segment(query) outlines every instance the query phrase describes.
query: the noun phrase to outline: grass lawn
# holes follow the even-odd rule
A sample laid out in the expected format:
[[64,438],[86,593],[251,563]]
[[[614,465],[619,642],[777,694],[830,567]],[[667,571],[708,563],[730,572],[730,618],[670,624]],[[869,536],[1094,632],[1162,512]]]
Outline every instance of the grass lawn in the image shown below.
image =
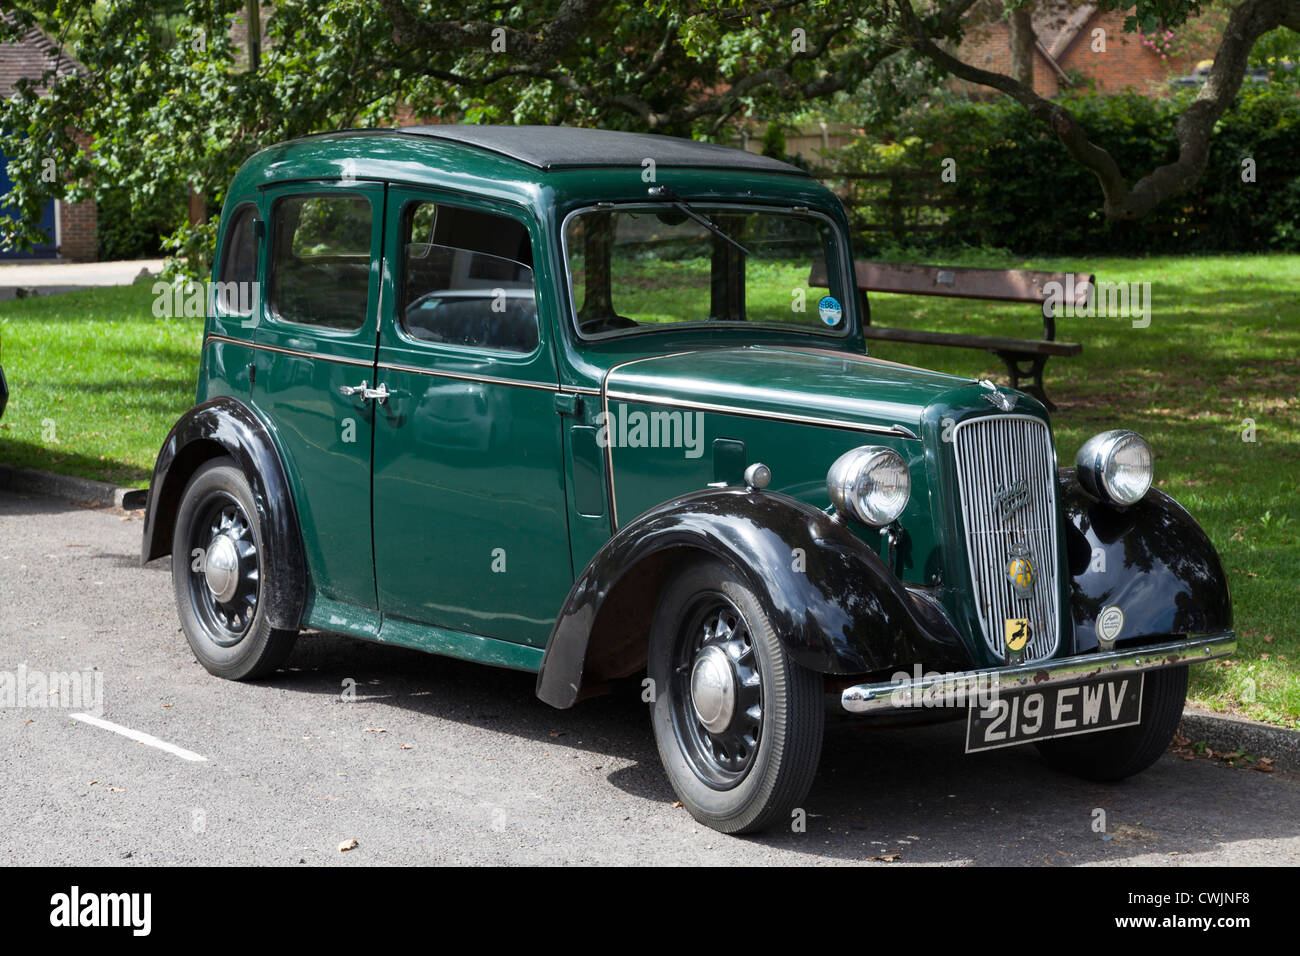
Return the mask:
[[[1241,649],[1235,660],[1193,669],[1193,697],[1208,706],[1300,728],[1300,508],[1296,503],[1300,461],[1300,256],[1050,260],[1016,258],[983,252],[940,261],[955,264],[1096,271],[1099,280],[1151,282],[1152,310],[1149,328],[1135,328],[1124,318],[1061,318],[1057,337],[1084,344],[1081,357],[1048,361],[1048,392],[1057,403],[1056,438],[1063,465],[1087,436],[1113,426],[1141,431],[1156,452],[1157,484],[1184,504],[1207,529],[1229,571]],[[194,398],[202,321],[153,319],[149,284],[0,303],[0,342],[12,397],[0,429],[0,461],[143,487],[151,474],[153,459],[168,429]],[[930,298],[873,295],[873,321],[880,325],[1038,337],[1042,324],[1033,307]],[[924,367],[1005,381],[1002,364],[989,353],[874,343],[872,354]],[[1254,422],[1254,441],[1243,441],[1248,419]]]
[[[1045,375],[1048,393],[1058,405],[1054,426],[1059,458],[1065,466],[1088,436],[1111,427],[1130,427],[1147,438],[1156,456],[1156,485],[1180,501],[1207,530],[1229,574],[1240,649],[1234,660],[1192,668],[1192,697],[1215,709],[1240,711],[1241,715],[1300,728],[1300,477],[1300,256],[1054,260],[979,256],[958,264],[1096,272],[1098,280],[1151,282],[1151,323],[1140,329],[1124,318],[1060,318],[1057,323],[1057,339],[1081,342],[1084,352],[1077,358],[1049,360]],[[872,320],[877,325],[1037,337],[1042,321],[1033,307],[879,294],[872,297]],[[1006,381],[1002,363],[991,353],[871,342],[872,354],[945,371]],[[1254,422],[1254,441],[1243,441],[1249,418]]]
[[194,402],[203,319],[154,319],[151,282],[125,287],[108,287],[0,303],[0,358],[12,395],[0,425],[0,463],[42,469],[144,488],[151,476],[154,457],[175,420]]

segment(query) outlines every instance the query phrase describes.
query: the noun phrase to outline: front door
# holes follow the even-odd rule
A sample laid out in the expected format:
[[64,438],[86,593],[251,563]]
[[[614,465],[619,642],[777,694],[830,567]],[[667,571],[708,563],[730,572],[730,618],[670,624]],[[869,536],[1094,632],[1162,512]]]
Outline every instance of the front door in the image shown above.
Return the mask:
[[384,184],[326,182],[275,189],[267,198],[270,253],[266,265],[266,291],[254,335],[256,363],[252,397],[275,425],[288,473],[296,483],[295,495],[309,573],[318,598],[374,609],[376,605],[371,530],[371,455],[375,402],[359,389],[374,386],[384,198]]
[[380,611],[386,616],[517,643],[543,646],[573,580],[568,539],[556,373],[548,302],[535,285],[533,253],[541,247],[525,213],[512,207],[389,186],[383,308],[377,378],[390,394],[376,409],[373,480],[375,563]]

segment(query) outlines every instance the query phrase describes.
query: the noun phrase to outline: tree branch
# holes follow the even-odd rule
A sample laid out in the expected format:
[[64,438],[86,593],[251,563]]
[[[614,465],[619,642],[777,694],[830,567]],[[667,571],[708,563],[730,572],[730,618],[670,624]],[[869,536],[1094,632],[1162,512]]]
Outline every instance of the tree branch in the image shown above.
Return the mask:
[[1132,187],[1109,152],[1091,141],[1073,114],[1062,105],[1041,97],[1028,86],[1008,76],[971,66],[939,47],[927,31],[909,0],[896,0],[907,40],[915,51],[955,77],[996,89],[1019,102],[1032,116],[1052,131],[1074,160],[1095,174],[1103,191],[1105,215],[1114,220],[1142,219],[1158,202],[1187,191],[1201,176],[1208,160],[1212,128],[1235,98],[1243,79],[1250,51],[1261,34],[1283,24],[1295,30],[1300,22],[1300,4],[1295,0],[1245,0],[1233,9],[1206,84],[1192,104],[1179,117],[1174,126],[1179,145],[1178,159],[1141,177]]
[[426,20],[415,13],[401,0],[380,0],[380,5],[392,22],[394,40],[397,45],[426,51],[462,52],[468,40],[487,48],[499,30],[506,40],[507,49],[518,59],[535,66],[557,63],[568,48],[582,36],[597,14],[611,0],[565,0],[540,33],[535,34],[515,29],[502,22],[483,20]]

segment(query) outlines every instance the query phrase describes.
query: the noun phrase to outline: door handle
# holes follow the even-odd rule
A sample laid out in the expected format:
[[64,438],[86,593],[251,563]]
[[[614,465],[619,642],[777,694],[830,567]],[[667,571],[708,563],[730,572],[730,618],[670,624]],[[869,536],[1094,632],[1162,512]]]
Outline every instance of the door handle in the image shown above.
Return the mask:
[[367,381],[363,381],[359,386],[342,385],[337,388],[340,395],[347,396],[360,395],[363,400],[374,400],[382,405],[390,395],[385,384],[380,384],[375,388],[370,388]]

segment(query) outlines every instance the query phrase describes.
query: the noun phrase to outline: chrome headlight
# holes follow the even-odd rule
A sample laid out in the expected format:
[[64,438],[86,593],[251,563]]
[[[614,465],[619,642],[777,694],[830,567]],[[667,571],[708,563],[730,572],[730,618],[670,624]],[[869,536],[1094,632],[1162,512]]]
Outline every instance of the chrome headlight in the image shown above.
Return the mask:
[[1140,435],[1128,430],[1112,430],[1094,436],[1083,445],[1076,456],[1077,476],[1081,485],[1092,497],[1122,506],[1134,504],[1144,496],[1151,486],[1153,471],[1153,457],[1148,444]]
[[866,524],[882,527],[894,521],[906,506],[910,495],[910,475],[905,461],[895,450],[881,446],[864,446],[849,451],[836,460],[828,472],[827,484],[830,500],[837,512],[846,513]]

